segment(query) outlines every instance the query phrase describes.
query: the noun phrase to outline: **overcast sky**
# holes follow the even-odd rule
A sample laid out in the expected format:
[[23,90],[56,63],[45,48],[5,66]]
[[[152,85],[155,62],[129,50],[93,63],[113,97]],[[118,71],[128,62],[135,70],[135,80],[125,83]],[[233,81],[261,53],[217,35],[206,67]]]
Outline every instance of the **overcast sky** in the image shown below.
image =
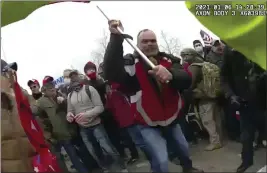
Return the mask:
[[[28,89],[26,84],[29,79],[37,79],[41,82],[45,75],[50,75],[56,78],[62,75],[63,70],[72,66],[81,71],[86,62],[93,59],[91,53],[98,48],[97,40],[102,37],[103,29],[108,29],[107,21],[97,9],[95,5],[99,5],[108,16],[113,19],[120,19],[124,24],[125,32],[133,36],[135,40],[138,31],[146,28],[154,30],[159,38],[162,29],[170,36],[179,38],[184,47],[192,47],[192,41],[196,39],[201,39],[199,32],[202,28],[214,37],[216,37],[199,23],[187,9],[184,2],[164,1],[146,2],[137,1],[97,2],[95,1],[88,4],[83,3],[67,2],[49,5],[42,7],[31,14],[25,20],[14,23],[2,28],[2,50],[1,57],[9,62],[17,61],[18,65],[18,76],[20,84],[26,89]],[[128,53],[132,52],[131,47],[124,42],[124,52]]]

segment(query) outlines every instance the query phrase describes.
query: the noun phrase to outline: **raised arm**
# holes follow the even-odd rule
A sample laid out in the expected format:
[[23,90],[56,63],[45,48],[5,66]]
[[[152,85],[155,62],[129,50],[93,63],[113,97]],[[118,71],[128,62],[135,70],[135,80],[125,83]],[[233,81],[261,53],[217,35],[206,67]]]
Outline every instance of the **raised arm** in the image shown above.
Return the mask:
[[123,49],[123,44],[122,46],[123,40],[123,39],[121,35],[115,34],[111,34],[110,39],[110,41],[107,47],[104,57],[104,76],[106,80],[120,83],[124,83],[125,79],[127,76],[128,75],[125,70],[124,67]]

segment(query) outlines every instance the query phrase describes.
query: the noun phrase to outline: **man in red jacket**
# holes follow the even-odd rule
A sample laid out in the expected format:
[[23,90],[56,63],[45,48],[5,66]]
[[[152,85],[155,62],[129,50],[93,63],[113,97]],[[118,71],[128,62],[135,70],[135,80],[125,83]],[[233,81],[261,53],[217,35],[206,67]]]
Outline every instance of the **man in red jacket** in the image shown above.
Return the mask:
[[144,140],[145,144],[149,149],[149,153],[151,160],[151,167],[153,172],[169,172],[168,165],[168,156],[166,142],[160,133],[162,129],[172,142],[177,143],[176,152],[183,168],[183,172],[203,172],[200,170],[193,168],[191,159],[189,157],[188,144],[183,134],[179,125],[175,120],[176,120],[182,108],[183,104],[179,91],[189,88],[191,84],[191,79],[187,72],[182,67],[180,64],[180,60],[172,55],[161,52],[159,50],[156,37],[153,31],[146,29],[139,32],[137,40],[137,45],[142,52],[154,63],[156,67],[152,69],[144,63],[141,57],[136,53],[123,56],[123,36],[115,29],[120,26],[123,30],[121,23],[115,20],[109,21],[109,23],[111,34],[110,41],[106,50],[104,61],[104,75],[107,80],[111,82],[116,82],[126,87],[130,91],[126,94],[130,96],[130,100],[131,108],[134,114],[134,120],[137,125],[136,126]]

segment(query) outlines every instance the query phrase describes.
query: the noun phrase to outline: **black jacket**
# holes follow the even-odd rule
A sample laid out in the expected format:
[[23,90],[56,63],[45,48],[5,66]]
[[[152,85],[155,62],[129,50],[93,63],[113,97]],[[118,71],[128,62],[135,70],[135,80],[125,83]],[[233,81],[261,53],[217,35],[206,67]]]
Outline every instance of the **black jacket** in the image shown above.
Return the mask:
[[226,97],[230,97],[234,95],[238,96],[244,101],[262,108],[265,103],[266,98],[266,88],[264,84],[264,78],[260,76],[263,74],[264,70],[254,63],[246,59],[246,58],[243,54],[228,47],[225,47],[225,51],[221,71],[221,83],[224,91],[226,95]]
[[[136,76],[131,76],[125,71],[124,66],[128,64],[133,64],[136,57],[142,62],[144,66],[147,70],[151,69],[147,64],[143,62],[142,58],[133,54],[128,54],[125,56],[123,56],[123,38],[119,35],[111,34],[110,41],[107,47],[106,52],[104,58],[104,73],[105,79],[111,82],[115,82],[121,84],[127,88],[132,89],[132,92],[136,92],[140,89],[139,82]],[[170,86],[180,91],[189,88],[191,84],[191,77],[185,72],[183,68],[180,64],[180,59],[174,57],[174,56],[164,53],[159,53],[159,57],[165,56],[171,59],[173,64],[169,71],[173,74],[173,79],[169,83]],[[147,74],[149,80],[156,90],[159,91],[157,83],[151,75]]]
[[105,81],[101,78],[101,79],[92,80],[88,80],[88,84],[94,87],[98,92],[101,98],[101,100],[104,106],[106,102],[106,95],[105,97],[106,93],[106,85]]
[[213,52],[214,51],[208,51],[210,52],[206,55],[205,60],[206,61],[216,65],[220,68],[222,67],[223,60],[223,56],[221,55],[219,55]]

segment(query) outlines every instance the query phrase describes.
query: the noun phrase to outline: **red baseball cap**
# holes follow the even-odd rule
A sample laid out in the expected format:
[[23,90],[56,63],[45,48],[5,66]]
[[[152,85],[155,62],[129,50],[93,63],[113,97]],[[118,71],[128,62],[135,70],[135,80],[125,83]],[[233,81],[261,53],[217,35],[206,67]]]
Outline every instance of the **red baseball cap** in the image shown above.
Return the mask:
[[27,84],[29,88],[31,86],[29,85],[35,84],[39,86],[41,85],[39,84],[38,80],[34,79],[30,80],[29,80]]
[[53,80],[55,79],[51,76],[45,76],[43,80],[43,85],[47,84],[47,83],[55,81]]

